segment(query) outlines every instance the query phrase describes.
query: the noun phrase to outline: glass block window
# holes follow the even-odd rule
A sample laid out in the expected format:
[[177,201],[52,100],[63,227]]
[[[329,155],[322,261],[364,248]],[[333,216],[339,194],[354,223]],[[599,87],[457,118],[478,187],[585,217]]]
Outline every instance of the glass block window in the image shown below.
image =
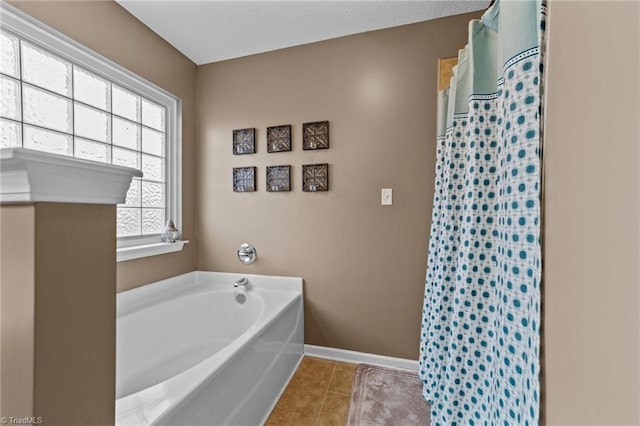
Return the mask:
[[126,86],[61,55],[3,29],[0,34],[0,147],[22,147],[99,162],[142,169],[143,178],[134,178],[126,197],[126,202],[117,207],[117,237],[131,237],[160,234],[169,213],[167,199],[168,110],[166,103]]

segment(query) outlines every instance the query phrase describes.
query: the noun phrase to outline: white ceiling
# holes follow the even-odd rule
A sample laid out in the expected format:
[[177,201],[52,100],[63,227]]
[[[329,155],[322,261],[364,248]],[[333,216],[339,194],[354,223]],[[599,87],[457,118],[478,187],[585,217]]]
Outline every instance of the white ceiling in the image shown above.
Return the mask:
[[484,9],[490,4],[488,0],[384,1],[261,1],[167,0],[116,0],[122,6],[198,65],[329,39],[352,34],[417,22]]

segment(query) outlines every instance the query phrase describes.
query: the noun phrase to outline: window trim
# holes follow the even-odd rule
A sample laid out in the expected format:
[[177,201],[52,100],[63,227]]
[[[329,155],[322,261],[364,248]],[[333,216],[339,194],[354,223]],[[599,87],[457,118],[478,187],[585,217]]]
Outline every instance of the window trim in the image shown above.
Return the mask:
[[[84,69],[162,105],[166,107],[165,162],[165,187],[166,219],[171,218],[178,229],[182,229],[182,103],[181,99],[160,87],[43,23],[5,2],[0,2],[0,28],[52,52]],[[151,255],[143,248],[163,244],[159,234],[151,235],[117,237],[117,249],[126,248],[129,255],[123,256],[118,252],[118,261],[154,255],[157,250],[151,250]],[[172,250],[167,248],[165,252],[178,251],[174,245]],[[140,250],[131,250],[138,245]]]

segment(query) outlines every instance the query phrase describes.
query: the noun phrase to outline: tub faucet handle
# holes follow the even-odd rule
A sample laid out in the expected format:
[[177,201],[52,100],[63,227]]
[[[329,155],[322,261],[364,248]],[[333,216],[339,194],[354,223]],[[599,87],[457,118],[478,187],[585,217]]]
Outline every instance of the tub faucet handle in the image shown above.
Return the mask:
[[247,243],[242,243],[237,252],[237,257],[243,264],[247,265],[251,264],[256,261],[257,256],[257,252],[255,247],[251,244]]
[[234,282],[234,288],[238,288],[240,286],[246,286],[249,282],[247,278],[246,277],[242,277]]

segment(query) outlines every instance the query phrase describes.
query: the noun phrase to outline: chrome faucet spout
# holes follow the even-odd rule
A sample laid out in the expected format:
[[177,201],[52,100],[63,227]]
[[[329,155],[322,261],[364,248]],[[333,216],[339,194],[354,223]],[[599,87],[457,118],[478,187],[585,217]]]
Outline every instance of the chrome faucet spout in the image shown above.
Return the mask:
[[238,288],[240,286],[245,286],[248,284],[248,280],[246,277],[242,277],[234,282],[234,288]]

